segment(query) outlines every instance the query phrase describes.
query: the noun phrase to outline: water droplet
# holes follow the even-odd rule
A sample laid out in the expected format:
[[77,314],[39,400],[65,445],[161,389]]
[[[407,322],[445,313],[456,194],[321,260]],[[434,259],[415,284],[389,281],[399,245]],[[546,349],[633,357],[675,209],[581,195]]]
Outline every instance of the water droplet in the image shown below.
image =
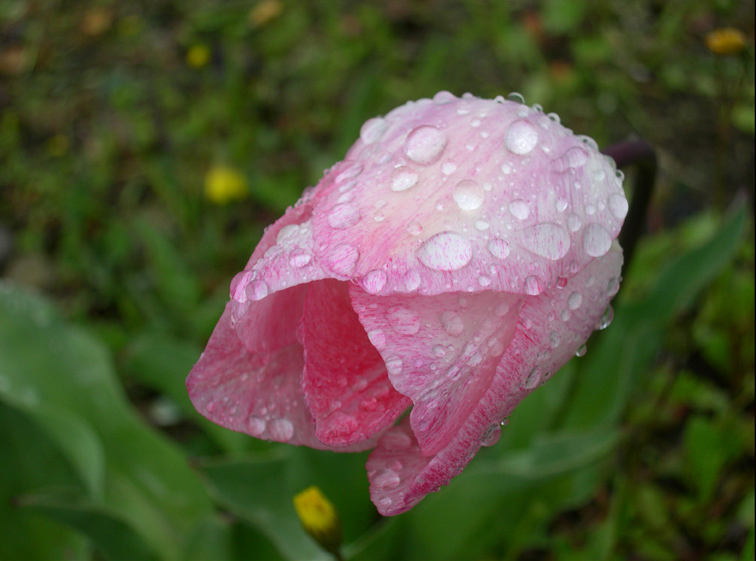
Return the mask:
[[453,311],[443,311],[440,316],[440,322],[442,326],[446,331],[448,333],[453,336],[459,336],[464,330],[464,323],[460,315]]
[[380,350],[384,348],[386,344],[386,338],[384,332],[381,330],[372,330],[367,332],[367,335],[370,342],[376,349]]
[[628,210],[628,201],[623,195],[619,194],[614,194],[609,197],[608,202],[608,206],[611,213],[619,220],[623,220],[627,214]]
[[520,119],[511,124],[507,130],[505,137],[505,145],[507,149],[516,154],[521,155],[529,153],[536,145],[538,141],[538,132],[535,126],[527,120]]
[[385,272],[381,270],[373,270],[368,273],[363,280],[363,287],[365,291],[371,294],[378,294],[384,287],[387,281],[387,276]]
[[542,223],[531,227],[521,232],[519,241],[522,246],[533,254],[552,260],[558,260],[565,256],[569,250],[570,246],[570,238],[568,233],[561,227],[556,224],[548,223]]
[[294,224],[290,224],[281,228],[278,233],[276,239],[276,244],[286,245],[294,239],[298,234],[300,229],[299,225]]
[[620,285],[620,280],[616,277],[611,277],[607,284],[607,294],[610,298],[616,295],[619,289]]
[[359,256],[359,252],[356,247],[346,243],[337,245],[331,252],[328,258],[329,263],[333,272],[345,276],[351,275],[354,271]]
[[475,181],[469,180],[462,180],[454,187],[452,195],[454,200],[461,210],[466,211],[470,211],[478,209],[483,204],[484,196],[482,189]]
[[524,282],[524,289],[526,294],[533,296],[540,294],[542,291],[540,284],[540,280],[535,276],[528,276]]
[[264,281],[260,280],[255,280],[247,285],[245,292],[247,298],[251,300],[256,301],[260,300],[266,297],[269,293],[269,289],[267,285]]
[[614,315],[613,309],[611,305],[609,305],[604,312],[600,320],[598,325],[598,329],[601,330],[606,329],[611,323],[613,319]]
[[383,469],[374,479],[374,483],[381,488],[394,488],[398,486],[401,480],[397,473],[391,470],[387,469]]
[[250,435],[257,437],[261,435],[265,431],[266,425],[266,421],[260,417],[252,416],[247,420],[247,430]]
[[443,357],[446,353],[446,352],[445,348],[441,345],[435,345],[432,349],[433,354],[438,357]]
[[529,374],[526,380],[524,385],[526,389],[531,390],[535,388],[540,384],[541,380],[541,372],[539,368],[534,368]]
[[347,180],[355,178],[356,176],[360,174],[364,166],[358,162],[349,162],[351,163],[344,162],[345,166],[336,177],[335,182],[339,184]]
[[457,167],[456,163],[451,160],[446,160],[442,165],[442,173],[446,175],[450,175],[456,171]]
[[360,378],[353,384],[352,388],[354,391],[359,392],[363,391],[368,385],[368,380],[365,378]]
[[422,232],[422,225],[418,222],[414,221],[416,222],[412,222],[407,226],[407,230],[410,235],[417,236]]
[[487,221],[481,220],[476,220],[475,224],[474,225],[477,230],[482,231],[489,229],[490,225]]
[[482,275],[478,277],[478,281],[481,286],[486,287],[491,285],[492,281],[493,280],[489,277],[484,275]]
[[522,104],[526,103],[525,102],[523,95],[517,92],[513,92],[509,94],[508,93],[507,99],[515,103]]
[[456,97],[451,93],[447,91],[440,91],[433,96],[433,102],[439,105],[446,104],[455,101]]
[[467,239],[455,232],[441,232],[428,239],[417,251],[417,256],[421,263],[431,269],[441,271],[454,271],[465,267],[472,259],[473,252],[471,243]]
[[505,241],[499,238],[495,238],[488,243],[487,246],[488,251],[496,258],[502,260],[506,259],[510,253],[510,249],[509,244]]
[[386,366],[388,374],[393,375],[397,375],[401,373],[403,366],[401,358],[394,356],[386,360]]
[[429,125],[423,125],[414,129],[408,134],[404,149],[405,153],[410,160],[419,164],[426,165],[433,163],[440,157],[447,143],[447,138],[445,134],[435,126]]
[[494,311],[495,315],[498,317],[502,317],[508,313],[509,309],[509,304],[506,302],[500,302],[496,307]]
[[571,318],[571,312],[568,310],[563,310],[560,315],[560,318],[565,322],[569,321]]
[[381,438],[381,446],[387,451],[392,452],[406,450],[412,445],[412,439],[406,434],[399,431],[393,430],[388,432]]
[[569,149],[561,156],[552,161],[552,164],[556,171],[561,173],[571,169],[582,167],[588,160],[588,152],[582,147],[576,146]]
[[384,497],[380,499],[379,498],[378,505],[385,508],[388,507],[392,504],[393,500],[389,497]]
[[591,215],[595,214],[596,210],[596,208],[592,203],[591,205],[590,203],[585,205],[585,213],[590,216]]
[[553,331],[552,330],[549,337],[549,341],[551,348],[555,349],[559,347],[561,340],[560,336],[557,332]]
[[600,225],[596,223],[590,223],[585,229],[583,233],[583,247],[586,253],[593,257],[599,257],[605,255],[610,249],[612,242],[611,235]]
[[575,354],[576,357],[581,357],[585,355],[587,351],[587,348],[585,344],[578,348]]
[[382,117],[378,117],[367,120],[360,129],[360,137],[365,144],[372,144],[380,139],[388,128],[388,124]]
[[391,190],[397,192],[405,191],[417,184],[419,177],[417,173],[405,166],[397,167],[392,174]]
[[501,426],[497,423],[488,428],[483,436],[481,441],[481,445],[488,447],[495,445],[499,441],[501,434]]
[[581,306],[583,298],[579,292],[572,292],[568,297],[567,301],[568,307],[572,310],[576,310]]
[[570,213],[567,217],[567,226],[570,231],[575,232],[580,229],[582,225],[582,221],[580,217],[574,213]]
[[414,335],[420,330],[420,319],[418,313],[402,305],[398,305],[392,307],[387,310],[387,318],[392,328],[398,333],[405,335]]
[[355,207],[350,204],[342,203],[334,206],[331,210],[327,219],[330,226],[336,229],[343,229],[348,228],[354,225],[359,221],[360,217],[359,213]]
[[405,288],[409,293],[415,290],[421,285],[421,277],[418,272],[413,270],[408,272],[404,278]]
[[562,198],[558,198],[556,202],[556,208],[558,212],[562,212],[565,211],[569,204],[567,200]]
[[296,248],[290,253],[289,258],[289,262],[292,267],[296,268],[300,268],[304,267],[309,264],[311,260],[311,256],[301,248]]
[[508,208],[510,213],[517,218],[521,220],[525,220],[529,217],[530,211],[528,203],[521,199],[517,199],[509,203]]
[[294,431],[294,425],[287,419],[276,419],[271,422],[268,432],[271,439],[275,441],[284,442],[288,441],[293,437]]

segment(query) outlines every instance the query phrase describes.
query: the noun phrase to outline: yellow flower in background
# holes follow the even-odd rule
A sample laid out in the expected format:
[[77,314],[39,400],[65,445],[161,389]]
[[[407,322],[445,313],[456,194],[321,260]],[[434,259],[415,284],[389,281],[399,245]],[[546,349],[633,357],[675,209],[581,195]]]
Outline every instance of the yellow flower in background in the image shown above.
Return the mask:
[[283,9],[283,3],[278,0],[263,0],[254,6],[249,13],[249,22],[252,27],[257,27],[262,26],[279,16]]
[[325,497],[317,486],[311,486],[295,496],[293,500],[295,509],[305,530],[326,550],[338,556],[338,551],[341,541],[341,524],[334,505]]
[[208,172],[205,178],[205,197],[215,204],[223,205],[235,200],[243,199],[248,193],[246,181],[245,177],[238,171],[232,168],[222,165],[218,165],[211,168]]
[[733,28],[721,28],[708,33],[705,38],[707,47],[715,54],[720,55],[734,55],[744,50],[747,44],[745,35],[740,30]]
[[193,46],[187,51],[186,60],[189,65],[195,68],[201,68],[207,65],[210,60],[210,50],[208,46],[203,44],[198,44]]

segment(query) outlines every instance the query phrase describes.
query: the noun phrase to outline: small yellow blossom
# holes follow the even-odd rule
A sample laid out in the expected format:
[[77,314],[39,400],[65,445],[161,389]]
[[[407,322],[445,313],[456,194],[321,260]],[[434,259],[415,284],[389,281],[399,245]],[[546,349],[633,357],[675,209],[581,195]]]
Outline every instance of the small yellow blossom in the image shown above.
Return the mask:
[[246,181],[243,175],[238,171],[232,168],[225,166],[219,165],[211,168],[208,172],[205,178],[205,196],[212,202],[216,204],[223,205],[235,200],[243,199],[248,193]]
[[295,509],[305,530],[327,551],[337,555],[341,540],[341,524],[334,505],[325,497],[317,486],[311,486],[295,496],[293,500]]
[[278,0],[263,0],[254,6],[249,13],[249,22],[252,27],[260,27],[278,17],[283,10],[283,4]]
[[745,49],[746,45],[746,37],[740,30],[733,28],[721,28],[708,33],[705,38],[707,47],[715,54],[720,55],[733,55],[739,53]]
[[198,44],[193,46],[187,51],[186,60],[189,65],[195,68],[201,68],[207,65],[210,59],[210,50],[207,45],[202,44]]

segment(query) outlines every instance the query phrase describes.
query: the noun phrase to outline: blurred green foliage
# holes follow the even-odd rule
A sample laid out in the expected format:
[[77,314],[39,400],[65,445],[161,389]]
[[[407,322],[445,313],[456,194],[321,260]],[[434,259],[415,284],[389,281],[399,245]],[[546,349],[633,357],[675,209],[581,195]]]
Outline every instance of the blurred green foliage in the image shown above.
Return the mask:
[[[328,559],[299,525],[290,499],[308,485],[317,484],[341,512],[347,559],[560,561],[605,559],[742,561],[754,556],[754,310],[753,171],[754,123],[753,3],[730,0],[530,1],[229,2],[8,0],[0,4],[0,354],[0,559]],[[183,384],[228,298],[228,282],[248,258],[264,228],[346,151],[366,119],[442,89],[488,97],[517,91],[603,145],[638,134],[658,147],[661,171],[644,236],[616,303],[614,324],[589,341],[587,356],[573,361],[516,409],[497,446],[483,450],[462,475],[407,514],[383,521],[368,500],[363,454],[340,455],[263,443],[212,425],[193,411]],[[706,49],[706,33],[721,27],[739,27],[747,41],[743,52],[720,57]],[[240,174],[225,204],[207,194],[205,180],[218,168]]]

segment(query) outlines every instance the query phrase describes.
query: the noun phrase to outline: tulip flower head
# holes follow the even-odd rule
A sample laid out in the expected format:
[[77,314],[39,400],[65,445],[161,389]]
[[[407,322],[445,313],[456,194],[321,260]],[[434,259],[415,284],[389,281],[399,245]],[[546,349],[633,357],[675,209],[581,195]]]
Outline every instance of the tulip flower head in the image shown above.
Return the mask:
[[461,472],[480,448],[497,442],[501,424],[517,404],[574,356],[598,326],[619,286],[623,252],[615,240],[629,207],[612,160],[600,154],[591,138],[576,136],[554,116],[504,98],[487,100],[441,92],[432,98],[408,103],[365,123],[345,159],[326,171],[321,181],[267,230],[244,270],[231,282],[231,298],[201,358],[186,380],[191,398],[198,411],[220,425],[264,439],[344,452],[374,448],[367,463],[371,499],[383,515],[403,513]]

